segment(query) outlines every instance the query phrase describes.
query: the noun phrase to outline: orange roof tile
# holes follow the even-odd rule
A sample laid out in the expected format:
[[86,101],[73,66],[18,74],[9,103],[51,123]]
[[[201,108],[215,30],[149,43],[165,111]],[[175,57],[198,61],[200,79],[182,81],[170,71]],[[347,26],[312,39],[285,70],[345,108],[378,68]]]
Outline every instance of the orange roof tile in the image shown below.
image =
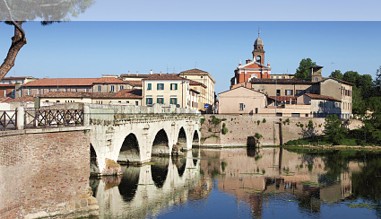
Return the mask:
[[30,87],[39,87],[46,86],[50,87],[55,86],[92,86],[94,82],[95,81],[100,78],[45,78],[37,80],[28,83],[23,86]]
[[126,82],[121,79],[113,77],[104,77],[97,79],[92,83],[95,84],[126,84]]
[[201,86],[205,88],[207,87],[207,86],[200,82],[195,81],[191,80],[188,81],[190,81],[190,85],[193,86]]
[[320,95],[318,94],[306,93],[304,94],[312,99],[316,99],[325,100],[334,101],[341,102],[341,100],[338,100],[330,96]]
[[180,74],[208,74],[208,72],[195,68],[193,69],[191,69],[180,72]]
[[189,81],[190,80],[181,77],[176,74],[150,74],[148,77],[148,78],[142,80],[185,80]]
[[82,98],[103,99],[105,98],[110,99],[141,99],[142,97],[142,91],[137,89],[135,90],[122,90],[116,93],[100,92],[51,92],[41,95],[40,96],[40,97],[45,98]]

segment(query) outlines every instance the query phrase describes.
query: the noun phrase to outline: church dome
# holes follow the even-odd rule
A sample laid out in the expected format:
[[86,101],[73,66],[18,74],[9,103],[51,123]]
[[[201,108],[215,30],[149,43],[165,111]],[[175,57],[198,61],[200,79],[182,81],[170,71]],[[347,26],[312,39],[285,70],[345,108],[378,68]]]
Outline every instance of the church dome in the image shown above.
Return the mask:
[[254,46],[258,46],[259,45],[263,46],[263,42],[261,38],[258,36],[258,37],[255,41]]

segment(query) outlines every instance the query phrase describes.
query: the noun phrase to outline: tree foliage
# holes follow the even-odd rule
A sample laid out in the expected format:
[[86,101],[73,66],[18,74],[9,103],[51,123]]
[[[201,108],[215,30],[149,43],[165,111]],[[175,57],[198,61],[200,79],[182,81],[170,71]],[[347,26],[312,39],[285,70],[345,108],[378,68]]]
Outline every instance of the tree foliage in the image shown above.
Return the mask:
[[0,67],[0,80],[12,69],[15,64],[16,58],[23,46],[27,44],[27,40],[26,35],[22,26],[25,21],[38,20],[44,25],[59,21],[68,20],[73,16],[76,16],[84,11],[93,4],[93,0],[51,0],[47,1],[25,0],[0,0],[0,19],[14,28],[14,33],[11,38],[12,42],[10,47],[8,50],[6,57]]
[[311,80],[311,69],[309,69],[317,64],[314,62],[309,58],[305,58],[300,61],[299,66],[296,70],[295,78],[306,80]]
[[334,78],[341,80],[343,79],[343,74],[340,70],[336,70],[332,72],[329,77]]
[[342,122],[338,117],[336,114],[332,114],[328,116],[327,116],[325,120],[325,126],[324,133],[328,139],[329,141],[333,143],[333,145],[337,145],[340,144],[345,137],[347,131],[345,127],[343,126]]

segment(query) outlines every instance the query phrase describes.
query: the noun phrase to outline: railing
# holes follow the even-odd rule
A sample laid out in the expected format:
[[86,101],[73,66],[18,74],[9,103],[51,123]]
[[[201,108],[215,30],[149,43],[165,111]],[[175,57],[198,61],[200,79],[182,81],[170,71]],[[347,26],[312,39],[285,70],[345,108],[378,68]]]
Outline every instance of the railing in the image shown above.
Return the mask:
[[0,111],[0,130],[15,129],[16,129],[16,124],[17,116],[15,111]]
[[55,127],[68,126],[84,126],[84,109],[29,109],[19,108],[14,111],[0,111],[0,130],[24,129],[39,128]]
[[35,111],[35,117],[34,119],[35,125],[40,126],[46,127],[53,126],[64,126],[79,125],[83,125],[84,121],[84,114],[82,109],[39,109]]

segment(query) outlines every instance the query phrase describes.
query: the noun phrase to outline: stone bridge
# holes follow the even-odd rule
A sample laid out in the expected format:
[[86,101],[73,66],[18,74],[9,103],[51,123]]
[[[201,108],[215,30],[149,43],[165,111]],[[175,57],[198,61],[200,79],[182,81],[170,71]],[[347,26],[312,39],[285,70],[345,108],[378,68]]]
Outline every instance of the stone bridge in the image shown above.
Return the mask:
[[92,165],[92,172],[99,173],[104,175],[115,174],[115,165],[114,161],[129,163],[143,163],[151,161],[152,156],[170,156],[173,154],[178,154],[184,151],[192,149],[192,145],[199,145],[200,139],[200,133],[199,129],[200,125],[199,119],[200,115],[187,109],[181,109],[173,107],[167,108],[156,105],[152,107],[130,106],[113,106],[91,105],[85,107],[85,115],[90,115],[85,117],[85,124],[89,124],[90,128],[91,155],[92,159],[98,166]]
[[200,161],[198,151],[185,152],[185,156],[180,158],[153,157],[154,164],[150,165],[144,165],[140,167],[128,167],[123,172],[123,176],[111,177],[103,177],[100,179],[91,179],[91,185],[94,194],[98,201],[100,207],[100,211],[112,218],[145,218],[156,214],[161,210],[177,204],[183,203],[187,200],[193,198],[198,193],[194,192],[193,194],[188,191],[191,187],[196,187],[200,177]]

